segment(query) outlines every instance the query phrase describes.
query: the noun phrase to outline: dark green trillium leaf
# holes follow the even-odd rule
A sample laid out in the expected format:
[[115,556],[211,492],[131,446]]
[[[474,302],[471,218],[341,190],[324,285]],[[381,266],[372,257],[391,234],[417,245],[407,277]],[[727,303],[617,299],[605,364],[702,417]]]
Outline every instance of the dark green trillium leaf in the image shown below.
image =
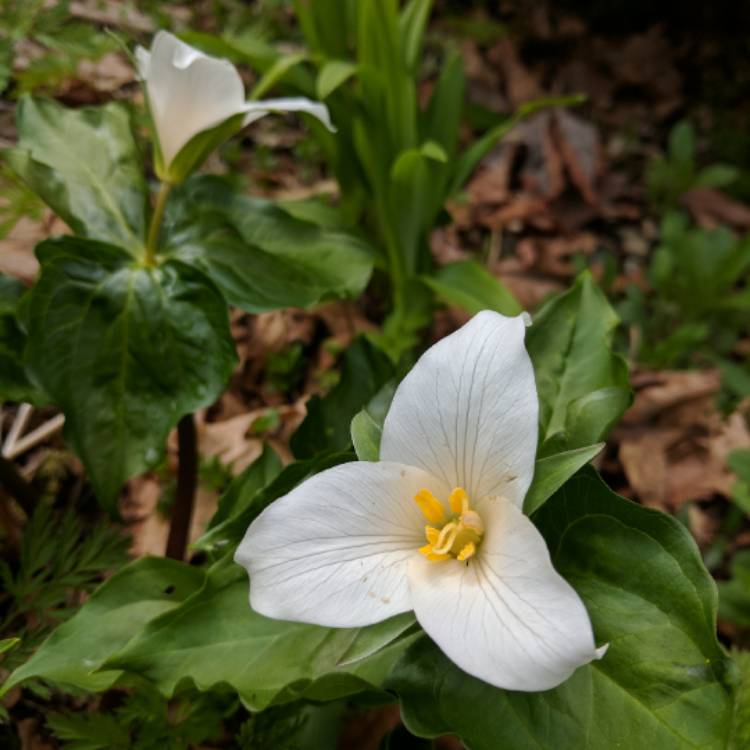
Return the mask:
[[[533,362],[540,401],[540,418],[542,455],[578,448],[596,443],[603,439],[627,407],[631,399],[626,362],[612,351],[613,334],[620,320],[588,272],[583,272],[570,290],[553,299],[534,316],[534,322],[527,332],[526,345]],[[545,450],[545,444],[548,440],[553,449]]]
[[66,414],[66,438],[83,460],[100,501],[111,509],[124,480],[155,465],[163,454],[166,436],[182,415],[211,404],[223,390],[236,360],[225,303],[217,288],[201,272],[175,259],[151,269],[136,264],[126,251],[111,245],[71,237],[41,243],[36,250],[43,270],[28,303],[29,338],[28,355],[30,371]]
[[11,166],[32,189],[63,219],[80,235],[120,245],[135,255],[141,251],[145,234],[145,220],[148,196],[142,172],[142,160],[132,135],[128,112],[120,103],[71,110],[51,100],[27,96],[22,98],[17,109],[18,147],[3,153]]
[[533,325],[527,330],[526,345],[533,363],[540,403],[540,427],[539,448],[534,481],[527,495],[525,510],[529,514],[539,508],[556,489],[602,449],[602,441],[630,404],[632,398],[626,362],[612,351],[614,332],[619,322],[617,315],[588,272],[583,272],[570,290],[554,298],[535,315]]
[[167,695],[171,695],[181,679],[191,678],[200,690],[219,684],[231,685],[252,710],[260,710],[273,703],[282,703],[304,698],[319,701],[328,701],[380,686],[394,663],[416,636],[405,633],[415,622],[410,612],[366,628],[335,629],[268,619],[252,611],[248,604],[248,584],[245,570],[226,559],[209,572],[204,586],[175,610],[153,620],[119,652],[112,655],[104,665],[105,670],[122,670],[141,675],[154,683]]
[[470,750],[524,750],[528,748],[594,750],[609,748],[655,748],[670,750],[725,748],[732,709],[731,685],[736,670],[716,640],[717,588],[702,563],[698,549],[688,531],[673,518],[635,504],[612,493],[591,468],[583,470],[558,491],[533,518],[546,540],[555,566],[582,596],[591,617],[598,644],[610,643],[604,659],[578,669],[570,679],[556,689],[536,694],[499,690],[460,671],[425,637],[414,644],[399,662],[388,685],[400,695],[406,725],[417,735],[431,737],[446,733],[457,733]]
[[47,399],[30,380],[24,364],[24,351],[26,343],[26,336],[19,319],[19,303],[27,287],[16,280],[5,276],[0,276],[0,401],[7,400],[21,402],[44,403]]
[[97,671],[105,659],[127,643],[148,621],[173,608],[202,586],[205,574],[198,569],[164,558],[141,558],[116,573],[102,585],[70,620],[56,629],[29,660],[13,672],[2,687],[2,693],[30,678],[40,678],[83,690],[102,691],[112,686],[122,673],[111,670]]
[[291,306],[306,307],[328,299],[351,297],[360,293],[368,282],[372,270],[373,254],[370,247],[359,237],[337,229],[325,228],[293,216],[282,208],[270,202],[240,194],[231,188],[226,181],[216,177],[204,176],[191,179],[175,193],[169,207],[164,253],[203,268],[221,289],[230,303],[250,312],[261,312]]
[[394,369],[390,358],[365,337],[360,337],[344,352],[341,379],[328,395],[322,398],[315,396],[307,402],[307,416],[291,439],[291,448],[297,458],[309,458],[320,452],[346,450],[351,444],[351,421],[357,413],[378,391],[393,374]]

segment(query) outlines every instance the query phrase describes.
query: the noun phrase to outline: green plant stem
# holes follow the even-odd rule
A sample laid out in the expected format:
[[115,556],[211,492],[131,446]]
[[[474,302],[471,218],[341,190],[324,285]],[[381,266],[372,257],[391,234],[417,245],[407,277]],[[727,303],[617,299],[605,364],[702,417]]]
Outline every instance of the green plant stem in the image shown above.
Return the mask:
[[195,422],[192,413],[181,418],[178,424],[178,466],[177,485],[174,504],[172,509],[169,533],[166,550],[166,556],[178,560],[184,560],[186,552],[193,513],[197,483],[198,458]]
[[153,266],[156,264],[155,259],[164,212],[167,204],[172,187],[171,183],[162,182],[157,197],[148,233],[145,257],[146,265]]
[[5,458],[0,456],[0,483],[19,504],[27,516],[31,515],[35,506],[37,501],[37,497],[35,492],[31,485],[21,476],[16,467],[12,462]]

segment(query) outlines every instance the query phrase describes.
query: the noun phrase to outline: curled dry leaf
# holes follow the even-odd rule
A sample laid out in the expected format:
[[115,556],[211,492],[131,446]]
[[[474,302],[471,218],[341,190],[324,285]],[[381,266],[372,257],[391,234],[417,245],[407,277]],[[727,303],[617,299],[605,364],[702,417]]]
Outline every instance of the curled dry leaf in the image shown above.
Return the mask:
[[707,187],[697,187],[683,195],[681,201],[685,207],[689,210],[696,222],[705,227],[710,228],[728,224],[742,231],[750,230],[750,206],[733,199],[718,189]]
[[720,383],[719,373],[709,370],[700,372],[675,372],[641,373],[633,380],[637,390],[635,401],[614,437],[619,443],[619,457],[632,489],[645,504],[672,510],[687,502],[710,499],[715,494],[729,496],[735,479],[727,465],[727,457],[733,450],[750,445],[747,404],[725,420],[716,408],[713,402]]

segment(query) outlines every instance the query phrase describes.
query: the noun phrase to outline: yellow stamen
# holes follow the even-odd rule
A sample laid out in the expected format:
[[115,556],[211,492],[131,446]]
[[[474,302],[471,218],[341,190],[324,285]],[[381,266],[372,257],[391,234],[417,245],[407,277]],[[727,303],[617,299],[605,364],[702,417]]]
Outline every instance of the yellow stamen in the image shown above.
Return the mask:
[[468,493],[462,487],[455,487],[449,495],[449,503],[450,511],[446,511],[444,505],[427,489],[420,490],[414,499],[427,519],[430,523],[424,527],[427,544],[418,549],[429,561],[455,560],[462,562],[467,561],[478,553],[485,531],[483,520],[477,511],[470,508]]
[[433,545],[429,544],[419,548],[419,552],[425,556],[429,561],[438,561],[451,559],[451,555],[447,554],[439,554],[433,552]]
[[476,545],[472,542],[468,542],[461,550],[457,556],[458,561],[462,562],[468,559],[476,554]]
[[469,507],[468,495],[464,489],[460,487],[456,487],[452,491],[449,498],[449,502],[451,510],[454,514],[466,513]]
[[436,553],[441,554],[449,552],[452,546],[459,529],[459,525],[454,522],[446,524],[440,532],[437,542],[433,545]]
[[440,532],[439,530],[433,527],[429,526],[425,526],[425,536],[428,542],[432,545],[436,544],[438,540]]
[[437,524],[443,522],[445,518],[445,507],[434,496],[428,489],[422,489],[415,495],[414,499],[427,520],[431,523]]

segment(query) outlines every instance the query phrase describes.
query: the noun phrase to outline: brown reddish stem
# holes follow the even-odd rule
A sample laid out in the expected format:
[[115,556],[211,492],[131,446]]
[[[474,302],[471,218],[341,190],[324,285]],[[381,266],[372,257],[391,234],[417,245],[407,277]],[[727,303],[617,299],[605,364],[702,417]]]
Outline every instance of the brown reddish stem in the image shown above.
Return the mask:
[[198,465],[196,431],[194,419],[191,413],[181,418],[178,424],[178,467],[177,484],[175,500],[172,510],[170,527],[166,551],[166,556],[177,560],[184,560],[188,543],[197,486],[197,473]]

